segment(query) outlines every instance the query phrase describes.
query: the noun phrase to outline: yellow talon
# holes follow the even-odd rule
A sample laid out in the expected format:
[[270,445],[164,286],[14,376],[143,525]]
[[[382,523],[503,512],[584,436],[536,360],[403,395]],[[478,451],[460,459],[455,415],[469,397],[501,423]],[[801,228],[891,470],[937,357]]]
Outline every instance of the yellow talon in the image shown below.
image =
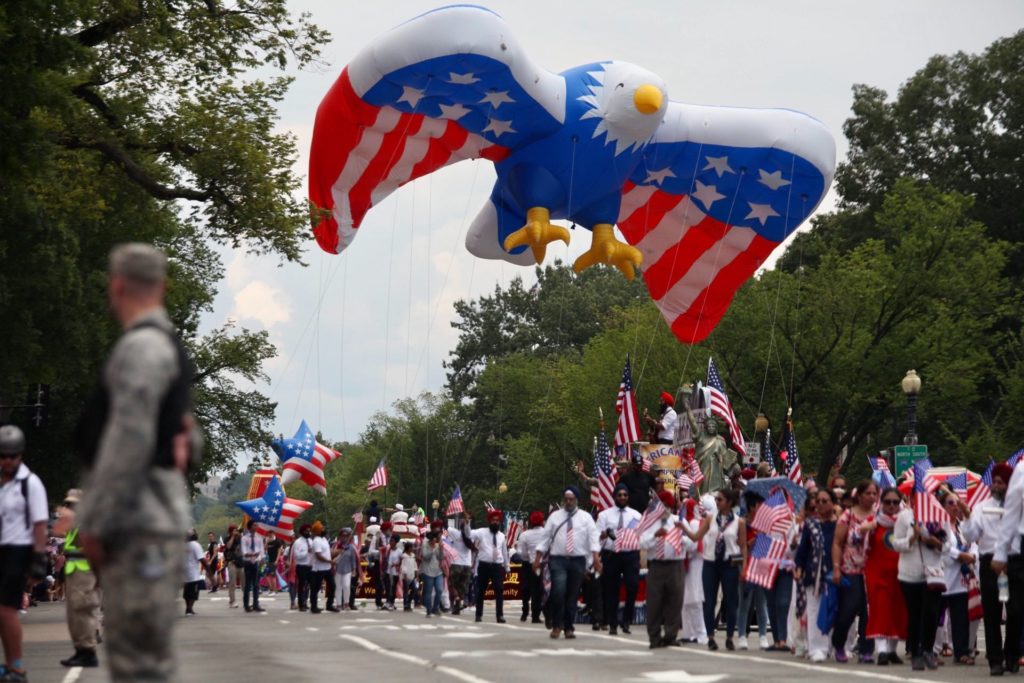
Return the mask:
[[620,270],[627,279],[631,281],[635,276],[634,268],[642,264],[642,253],[634,247],[619,241],[614,237],[612,224],[598,224],[592,227],[592,244],[590,249],[579,257],[573,264],[573,270],[578,273],[598,263],[613,265]]
[[503,245],[505,250],[509,251],[523,245],[529,245],[536,261],[539,264],[543,262],[545,256],[547,244],[560,239],[568,245],[570,241],[569,232],[566,228],[550,224],[550,211],[543,207],[535,207],[529,209],[527,213],[527,222],[525,226],[507,236]]

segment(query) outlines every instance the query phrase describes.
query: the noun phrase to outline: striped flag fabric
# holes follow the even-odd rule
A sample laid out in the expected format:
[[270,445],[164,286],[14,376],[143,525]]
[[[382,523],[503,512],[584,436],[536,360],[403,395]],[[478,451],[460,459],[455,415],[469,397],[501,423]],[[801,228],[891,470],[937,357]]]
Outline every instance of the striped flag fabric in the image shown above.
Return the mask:
[[455,548],[450,538],[446,534],[442,538],[442,547],[445,560],[448,566],[450,566],[458,561],[459,557],[459,553]]
[[916,521],[923,524],[940,524],[948,521],[948,515],[943,507],[934,494],[940,483],[937,479],[928,476],[928,471],[932,466],[930,461],[926,458],[914,463],[912,468],[914,473],[914,484],[912,506]]
[[675,552],[675,557],[682,557],[682,529],[674,525],[672,528],[666,530],[666,534],[657,539],[653,555],[657,559],[665,559],[667,547],[671,546]]
[[513,513],[508,513],[506,520],[506,535],[507,547],[510,549],[514,548],[521,531],[520,523],[518,517]]
[[946,482],[959,497],[966,502],[967,490],[967,476],[965,472],[962,472],[958,474],[952,474],[946,478]]
[[888,466],[887,457],[883,454],[876,456],[868,456],[868,461],[873,473],[872,478],[880,487],[885,488],[896,486],[896,482]]
[[773,477],[776,470],[774,456],[772,451],[771,430],[766,430],[761,457],[761,462],[765,462],[770,465]]
[[297,499],[288,498],[285,493],[279,477],[275,476],[269,479],[266,489],[260,497],[234,503],[247,515],[256,522],[257,529],[262,536],[272,531],[282,538],[290,540],[294,534],[293,529],[295,519],[303,512],[311,507],[314,503]]
[[1024,455],[1024,448],[1022,448],[1009,457],[1006,462],[1011,468],[1015,468],[1018,464]]
[[981,504],[991,498],[992,475],[995,464],[994,460],[990,460],[989,464],[982,473],[980,480],[971,492],[969,493],[967,503],[969,508],[973,510],[976,506]]
[[784,458],[787,479],[799,485],[802,478],[802,470],[800,461],[794,432],[791,424],[787,421],[782,440],[782,454]]
[[641,536],[661,521],[668,511],[658,496],[652,496],[648,507],[643,514],[637,528],[638,535]]
[[370,480],[367,486],[367,491],[371,491],[388,486],[388,474],[384,460],[382,458],[379,463]]
[[686,467],[689,475],[693,480],[694,484],[699,487],[703,482],[705,478],[699,463],[695,457],[693,457],[687,461]]
[[342,454],[317,442],[314,433],[304,419],[294,436],[289,439],[280,438],[271,441],[271,447],[282,463],[282,483],[287,484],[300,480],[322,494],[326,494],[326,482],[323,468]]
[[758,508],[751,522],[751,528],[766,534],[785,534],[789,529],[792,523],[792,515],[786,498],[781,489],[776,489]]
[[732,443],[732,449],[741,456],[745,455],[745,442],[739,424],[727,395],[720,375],[712,358],[708,359],[707,384],[709,391],[709,409],[711,414],[723,419],[728,427]]
[[745,573],[743,577],[745,581],[749,582],[767,589],[771,589],[775,582],[780,562],[785,552],[785,542],[781,539],[763,533],[758,535],[753,544]]
[[693,478],[686,473],[682,473],[676,479],[676,485],[677,489],[689,495],[689,493],[694,484]]
[[614,544],[614,549],[616,553],[637,551],[640,549],[639,544],[639,535],[636,529],[632,528],[624,528],[616,531],[616,536]]
[[640,440],[641,435],[638,412],[634,393],[630,359],[627,355],[622,377],[617,395],[615,407],[619,417],[614,442],[616,446],[627,445]]
[[464,513],[464,507],[460,487],[456,485],[446,510],[446,516],[450,516]]
[[594,455],[594,471],[596,482],[591,491],[591,501],[598,511],[612,507],[614,503],[613,494],[617,479],[617,473],[612,462],[611,451],[603,428],[597,436]]

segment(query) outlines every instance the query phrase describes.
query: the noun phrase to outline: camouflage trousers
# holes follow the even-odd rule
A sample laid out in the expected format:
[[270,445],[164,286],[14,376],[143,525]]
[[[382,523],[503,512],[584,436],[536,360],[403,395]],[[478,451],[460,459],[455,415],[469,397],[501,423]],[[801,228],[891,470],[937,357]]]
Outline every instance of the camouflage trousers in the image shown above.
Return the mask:
[[184,546],[180,538],[152,537],[130,537],[108,546],[102,572],[105,639],[112,683],[177,681],[176,662],[173,644],[173,631],[177,614],[177,601],[183,580]]
[[101,597],[95,573],[79,569],[65,576],[65,597],[69,632],[75,648],[85,650],[96,650]]

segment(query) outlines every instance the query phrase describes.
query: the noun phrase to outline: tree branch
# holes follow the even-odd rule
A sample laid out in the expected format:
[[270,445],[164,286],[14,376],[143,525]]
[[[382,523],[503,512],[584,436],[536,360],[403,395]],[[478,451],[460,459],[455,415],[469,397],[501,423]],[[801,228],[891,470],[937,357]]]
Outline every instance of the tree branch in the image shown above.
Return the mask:
[[71,36],[85,47],[93,47],[106,42],[123,31],[141,23],[145,17],[143,5],[139,2],[136,9],[100,22]]
[[213,197],[213,193],[209,191],[203,191],[188,187],[172,186],[165,185],[151,176],[148,171],[130,156],[125,150],[110,141],[84,141],[72,138],[61,141],[64,146],[74,149],[92,149],[98,151],[122,168],[126,175],[155,198],[164,200],[185,199],[196,201],[207,201]]

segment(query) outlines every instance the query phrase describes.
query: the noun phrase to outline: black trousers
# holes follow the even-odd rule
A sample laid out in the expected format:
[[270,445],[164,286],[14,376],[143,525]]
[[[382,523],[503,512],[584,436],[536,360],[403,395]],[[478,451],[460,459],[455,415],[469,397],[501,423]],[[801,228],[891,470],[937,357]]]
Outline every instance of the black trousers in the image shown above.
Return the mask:
[[617,553],[610,551],[602,551],[602,557],[605,607],[604,612],[606,621],[610,627],[615,628],[619,625],[618,606],[621,586],[625,584],[625,599],[622,620],[622,624],[629,626],[633,623],[637,591],[639,583],[640,559],[638,551]]
[[984,614],[983,618],[986,652],[986,658],[991,665],[1003,664],[1003,636],[1001,627],[1003,607],[998,598],[997,576],[991,568],[993,554],[985,554],[980,556],[979,564],[980,568],[979,576],[982,604]]
[[535,573],[529,564],[524,564],[520,576],[523,584],[522,593],[522,616],[526,617],[531,615],[534,620],[541,619],[544,595],[544,589],[542,577]]
[[943,596],[940,610],[949,608],[950,628],[955,661],[963,656],[972,654],[969,649],[968,597],[966,592],[947,596]]
[[492,563],[479,561],[477,570],[476,593],[476,618],[482,618],[484,598],[483,597],[489,582],[493,586],[495,594],[495,609],[497,618],[503,618],[503,598],[504,566],[500,563]]
[[[381,572],[379,558],[369,558],[368,566],[369,574],[372,582],[375,587],[375,603],[378,608],[382,607],[384,603],[386,592],[383,585],[385,573]],[[354,602],[355,591],[352,591],[353,601]]]
[[904,596],[908,615],[908,628],[907,647],[913,657],[921,657],[924,653],[933,651],[942,602],[941,592],[929,590],[925,582],[917,583],[907,583],[900,580],[900,586]]
[[259,577],[258,564],[251,562],[245,562],[244,568],[243,607],[249,609],[250,605],[250,593],[252,596],[252,607],[255,608],[259,607]]
[[1017,554],[1009,557],[1006,570],[1009,584],[1009,600],[1007,604],[1007,615],[1004,651],[1005,660],[1008,665],[1016,664],[1019,660],[1021,652],[1020,642],[1024,623],[1024,555]]
[[296,565],[296,590],[298,598],[298,602],[300,609],[306,609],[310,591],[310,582],[312,570],[310,565]]
[[[330,571],[310,571],[310,609],[314,611],[319,610],[318,604],[319,596],[322,587],[325,580],[329,578]],[[328,581],[328,588],[330,588],[332,582]],[[333,596],[327,599],[332,600]]]
[[839,588],[839,597],[838,610],[832,636],[832,642],[834,650],[843,650],[854,619],[858,619],[858,654],[871,654],[874,649],[874,640],[866,639],[867,613],[867,602],[865,585],[863,575],[842,574],[842,584]]

